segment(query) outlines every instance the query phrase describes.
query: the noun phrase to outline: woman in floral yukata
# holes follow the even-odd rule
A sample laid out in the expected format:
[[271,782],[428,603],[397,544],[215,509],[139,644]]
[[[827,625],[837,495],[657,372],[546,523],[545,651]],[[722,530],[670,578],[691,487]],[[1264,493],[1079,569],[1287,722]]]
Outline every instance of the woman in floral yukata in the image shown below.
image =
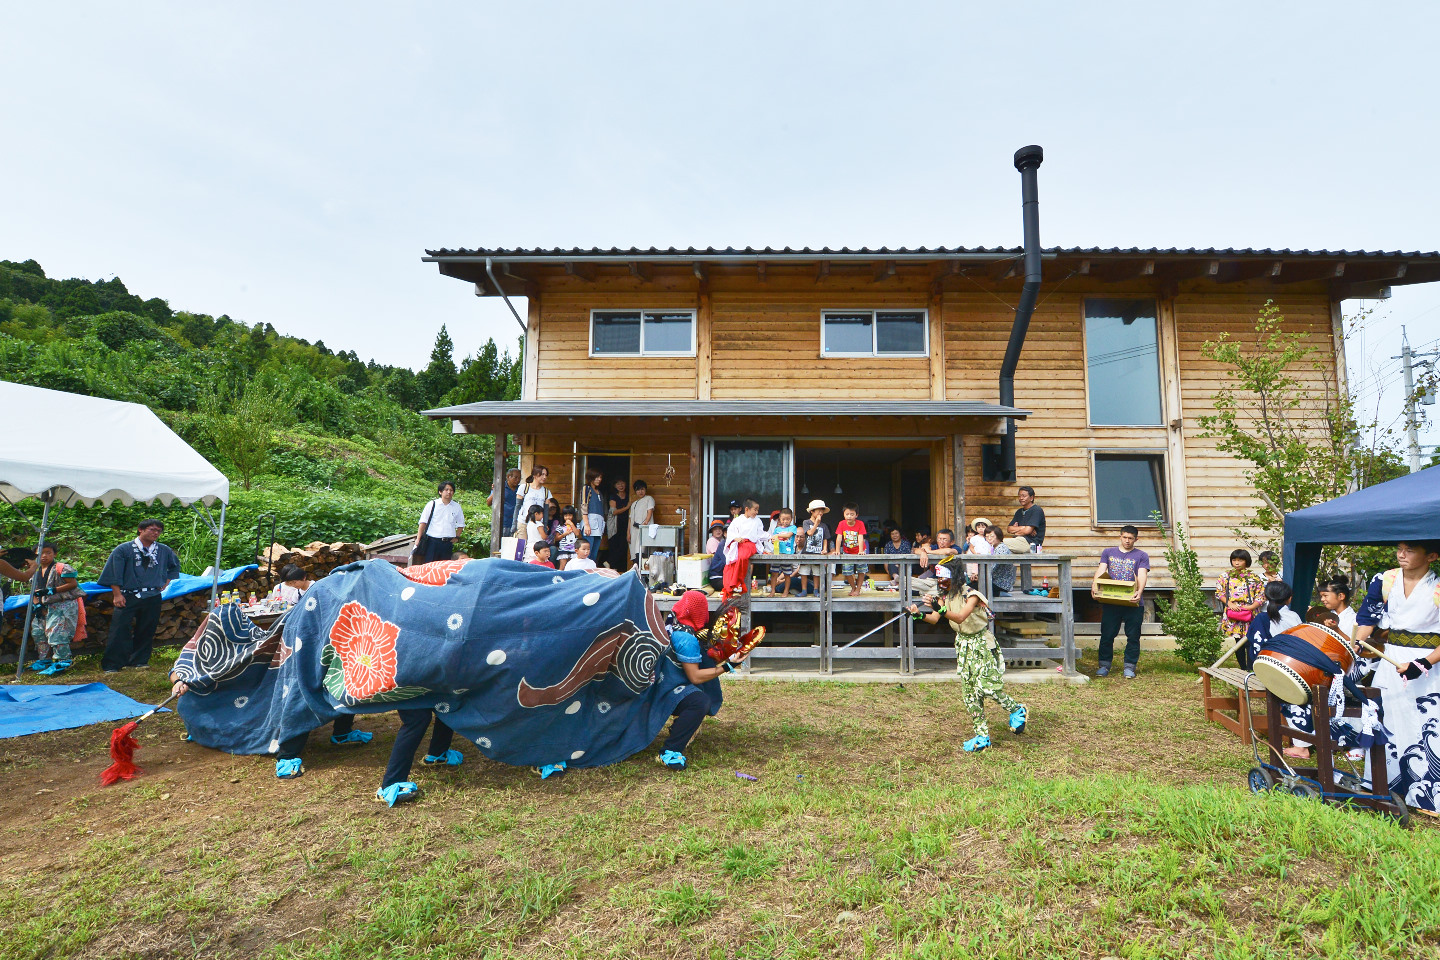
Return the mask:
[[[1252,557],[1246,549],[1238,549],[1232,552],[1230,559],[1231,569],[1219,578],[1215,593],[1222,606],[1222,628],[1227,646],[1237,643],[1247,634],[1250,623],[1256,613],[1266,602],[1264,593],[1266,580],[1250,570]],[[1248,651],[1243,649],[1236,652],[1244,667],[1249,665]]]

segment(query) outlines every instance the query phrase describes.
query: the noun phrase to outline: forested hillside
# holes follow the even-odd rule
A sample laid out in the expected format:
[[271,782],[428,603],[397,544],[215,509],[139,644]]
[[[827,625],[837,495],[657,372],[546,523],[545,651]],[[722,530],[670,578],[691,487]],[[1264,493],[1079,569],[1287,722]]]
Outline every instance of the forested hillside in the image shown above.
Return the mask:
[[[518,397],[520,365],[492,341],[457,366],[449,333],[441,326],[428,366],[419,373],[278,333],[270,324],[173,310],[163,298],[132,295],[120,280],[49,279],[39,263],[0,260],[0,380],[146,404],[231,478],[233,499],[227,523],[226,565],[251,562],[258,518],[274,513],[278,539],[291,546],[317,540],[365,540],[414,529],[416,514],[441,478],[456,481],[470,524],[466,539],[489,539],[485,499],[492,468],[492,439],[451,435],[447,422],[428,420],[417,411],[443,404]],[[61,511],[54,533],[65,559],[78,563],[84,576],[92,579],[111,546],[134,535],[134,523],[144,515],[158,514],[167,520],[166,541],[176,548],[186,572],[198,573],[214,560],[215,538],[184,508],[115,507]],[[37,430],[58,444],[86,448],[86,423],[9,423],[5,430]],[[33,534],[10,506],[0,503],[0,544],[33,541]],[[38,519],[38,504],[31,500],[25,510]]]

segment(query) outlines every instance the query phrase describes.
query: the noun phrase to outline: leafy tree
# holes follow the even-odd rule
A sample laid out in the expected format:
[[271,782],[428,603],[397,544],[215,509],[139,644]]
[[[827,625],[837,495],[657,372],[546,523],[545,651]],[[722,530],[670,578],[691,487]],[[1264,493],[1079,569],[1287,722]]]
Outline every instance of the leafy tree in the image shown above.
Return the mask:
[[1190,664],[1211,664],[1219,655],[1223,636],[1216,613],[1211,609],[1198,556],[1191,547],[1183,524],[1176,523],[1173,540],[1167,536],[1161,516],[1157,513],[1152,515],[1160,529],[1161,537],[1171,544],[1164,555],[1175,586],[1169,609],[1157,604],[1157,611],[1165,631],[1176,638],[1179,656]]
[[288,420],[289,399],[256,380],[251,380],[240,390],[232,391],[216,388],[202,394],[199,406],[201,428],[208,435],[214,446],[240,473],[244,490],[250,490],[253,479],[267,467],[277,443],[276,430]]
[[146,318],[127,312],[115,311],[95,317],[91,324],[91,329],[97,339],[113,350],[122,350],[127,344],[156,337],[158,332],[153,323]]
[[[1283,538],[1284,515],[1374,483],[1386,476],[1388,433],[1358,422],[1354,399],[1339,387],[1333,363],[1320,360],[1303,333],[1286,331],[1283,316],[1272,300],[1259,310],[1252,339],[1244,345],[1223,332],[1218,340],[1204,343],[1202,355],[1225,366],[1226,383],[1213,397],[1216,413],[1199,417],[1201,436],[1218,440],[1217,449],[1249,463],[1246,477],[1261,504],[1234,531],[1238,537],[1272,548]],[[1368,447],[1359,441],[1367,430],[1372,440]],[[1314,378],[1301,379],[1306,367],[1315,373]]]
[[445,325],[442,324],[433,346],[428,366],[417,377],[425,405],[438,404],[456,386],[458,375],[453,358],[453,342]]

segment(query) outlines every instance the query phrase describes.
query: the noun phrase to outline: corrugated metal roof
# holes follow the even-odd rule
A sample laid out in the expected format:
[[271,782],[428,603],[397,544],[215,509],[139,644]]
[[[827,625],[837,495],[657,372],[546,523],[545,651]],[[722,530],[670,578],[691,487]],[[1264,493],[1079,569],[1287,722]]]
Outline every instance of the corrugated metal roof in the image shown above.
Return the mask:
[[811,417],[1027,417],[1029,410],[976,401],[815,401],[785,399],[736,401],[732,400],[617,401],[589,399],[569,401],[485,401],[424,411],[425,415],[434,418],[482,417],[499,418],[616,418]]
[[[952,258],[998,259],[1021,256],[1023,247],[931,247],[787,248],[764,247],[610,248],[446,248],[426,250],[426,260],[480,257],[508,260],[525,259],[562,261],[589,258],[622,260],[661,259],[684,261],[699,259],[725,259],[927,258],[937,259]],[[1043,250],[1047,256],[1108,257],[1170,257],[1326,259],[1440,259],[1440,251],[1392,251],[1235,248],[1050,247]]]

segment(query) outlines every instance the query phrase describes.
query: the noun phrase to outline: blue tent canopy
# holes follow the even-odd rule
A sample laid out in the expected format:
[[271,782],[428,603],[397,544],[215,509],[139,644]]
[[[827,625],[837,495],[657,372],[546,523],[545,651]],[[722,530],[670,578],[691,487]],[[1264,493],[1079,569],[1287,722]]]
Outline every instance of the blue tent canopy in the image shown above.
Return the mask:
[[1323,545],[1387,544],[1411,540],[1440,540],[1440,467],[1432,467],[1286,515],[1283,564],[1294,593],[1291,606],[1302,614],[1309,606]]

